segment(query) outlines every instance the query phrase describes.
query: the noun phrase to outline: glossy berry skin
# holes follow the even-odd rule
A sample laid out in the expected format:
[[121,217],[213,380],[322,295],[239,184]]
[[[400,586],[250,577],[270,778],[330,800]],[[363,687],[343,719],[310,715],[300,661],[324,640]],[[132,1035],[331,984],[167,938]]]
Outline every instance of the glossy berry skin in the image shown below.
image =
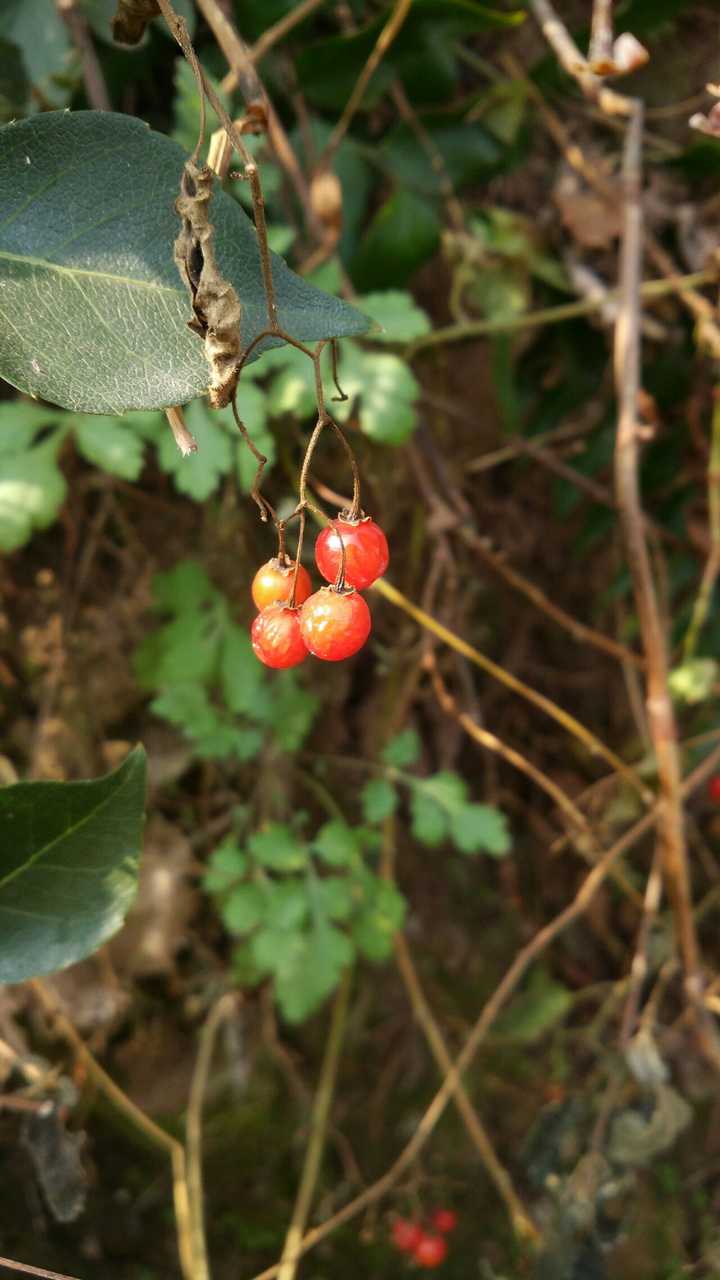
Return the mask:
[[715,775],[710,778],[707,784],[707,790],[708,796],[714,803],[719,804],[720,802],[720,775]]
[[413,1251],[413,1257],[419,1266],[429,1269],[437,1267],[444,1261],[447,1254],[447,1241],[440,1235],[424,1233]]
[[365,644],[371,629],[371,615],[365,600],[354,591],[337,593],[332,587],[324,587],[309,597],[300,609],[300,630],[306,647],[314,656],[327,661],[340,661],[353,655]]
[[319,534],[315,547],[315,558],[318,569],[324,578],[332,584],[336,581],[342,558],[341,538],[345,549],[345,584],[360,590],[365,589],[384,573],[389,563],[389,552],[387,540],[381,528],[369,516],[354,522],[338,517]]
[[452,1210],[443,1208],[439,1208],[433,1212],[431,1219],[431,1223],[434,1229],[444,1235],[448,1234],[454,1231],[457,1226],[458,1220],[457,1214]]
[[413,1253],[425,1233],[420,1225],[404,1218],[398,1218],[393,1222],[391,1232],[393,1245],[400,1251],[406,1253]]
[[[265,563],[258,569],[252,582],[251,591],[254,603],[258,610],[262,610],[272,604],[289,599],[294,575],[294,564],[290,562],[282,566],[276,557]],[[312,581],[306,569],[301,564],[298,570],[295,603],[299,607],[312,592]]]
[[259,660],[269,667],[277,669],[282,669],[296,666],[307,658],[308,652],[300,631],[299,611],[288,607],[281,603],[276,603],[267,607],[257,616],[252,625],[251,634],[252,647]]

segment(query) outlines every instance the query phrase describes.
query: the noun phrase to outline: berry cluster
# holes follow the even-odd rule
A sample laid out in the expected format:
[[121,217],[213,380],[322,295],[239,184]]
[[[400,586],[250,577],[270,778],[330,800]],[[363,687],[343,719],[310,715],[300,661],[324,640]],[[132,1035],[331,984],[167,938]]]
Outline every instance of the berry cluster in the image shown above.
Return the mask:
[[340,661],[353,655],[365,644],[371,629],[370,610],[360,593],[384,573],[389,561],[388,545],[384,533],[370,517],[351,518],[342,514],[320,533],[315,544],[315,559],[319,571],[329,584],[313,593],[311,580],[306,568],[279,557],[269,561],[258,570],[252,584],[252,597],[259,612],[252,625],[251,636],[254,652],[261,662],[272,668],[295,667],[310,654],[327,661]]
[[440,1265],[446,1259],[448,1248],[446,1236],[452,1232],[457,1225],[457,1214],[452,1210],[445,1208],[439,1208],[431,1215],[429,1231],[420,1222],[399,1217],[394,1220],[391,1230],[392,1243],[399,1251],[405,1254],[419,1266],[428,1269],[432,1269]]

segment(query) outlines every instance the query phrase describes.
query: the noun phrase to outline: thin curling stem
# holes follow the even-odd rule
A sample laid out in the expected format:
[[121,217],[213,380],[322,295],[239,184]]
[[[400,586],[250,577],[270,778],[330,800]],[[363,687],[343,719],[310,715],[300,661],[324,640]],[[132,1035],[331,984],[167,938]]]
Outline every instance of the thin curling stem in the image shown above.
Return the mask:
[[278,523],[277,517],[273,507],[260,491],[260,484],[268,458],[257,449],[238,413],[235,393],[230,401],[235,422],[245,443],[258,463],[250,495],[260,510],[261,518],[266,523],[269,517],[277,527]]

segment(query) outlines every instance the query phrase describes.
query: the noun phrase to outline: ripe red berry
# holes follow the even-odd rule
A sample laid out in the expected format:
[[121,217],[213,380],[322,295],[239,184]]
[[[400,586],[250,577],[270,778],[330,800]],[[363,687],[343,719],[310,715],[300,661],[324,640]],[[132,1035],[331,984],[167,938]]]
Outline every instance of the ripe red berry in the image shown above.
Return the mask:
[[308,651],[300,630],[299,611],[288,607],[280,602],[268,606],[257,616],[252,625],[251,634],[252,647],[259,660],[271,668],[289,668],[297,665],[308,657]]
[[366,602],[356,591],[338,592],[330,587],[323,587],[308,598],[300,609],[300,628],[303,640],[308,650],[317,657],[329,661],[338,661],[352,656],[363,646],[371,630],[371,616]]
[[447,1254],[447,1241],[440,1235],[423,1233],[413,1251],[413,1257],[419,1266],[430,1269],[439,1266],[444,1260]]
[[425,1233],[419,1224],[403,1218],[397,1218],[392,1225],[391,1231],[393,1244],[400,1252],[413,1253]]
[[320,573],[329,582],[335,582],[341,565],[343,544],[345,552],[345,584],[360,590],[365,589],[384,573],[389,563],[389,552],[387,540],[382,530],[370,517],[349,521],[339,516],[319,534],[315,547],[315,559]]
[[720,803],[720,774],[711,777],[707,784],[707,792],[710,799],[715,803]]
[[454,1231],[458,1222],[458,1215],[452,1209],[440,1208],[434,1211],[431,1217],[431,1223],[434,1228],[443,1235],[448,1234]]
[[[258,610],[262,610],[272,604],[289,599],[294,577],[294,564],[288,561],[284,566],[277,558],[273,558],[261,566],[255,574],[251,588],[252,598]],[[312,584],[310,576],[305,568],[301,564],[298,569],[295,602],[299,607],[312,592]]]

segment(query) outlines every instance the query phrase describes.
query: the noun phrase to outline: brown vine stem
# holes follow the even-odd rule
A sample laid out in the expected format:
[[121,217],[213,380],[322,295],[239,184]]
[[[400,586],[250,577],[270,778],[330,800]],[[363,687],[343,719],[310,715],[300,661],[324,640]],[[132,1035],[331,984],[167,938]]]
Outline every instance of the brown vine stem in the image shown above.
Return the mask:
[[691,618],[683,645],[683,659],[687,661],[694,656],[698,641],[704,627],[717,577],[720,572],[720,387],[716,387],[712,419],[711,440],[707,474],[707,485],[709,520],[710,548]]
[[202,1162],[202,1150],[203,1106],[214,1048],[218,1032],[223,1022],[232,1012],[236,1005],[236,995],[226,992],[212,1006],[200,1034],[198,1052],[191,1084],[186,1119],[187,1178],[191,1211],[193,1238],[193,1249],[197,1270],[195,1280],[209,1280],[210,1272],[206,1243]]
[[310,1122],[310,1135],[296,1200],[277,1273],[280,1280],[294,1280],[299,1258],[299,1249],[313,1200],[327,1136],[329,1118],[346,1023],[349,996],[352,974],[348,968],[343,976],[334,1001],[330,1027],[317,1092],[314,1100]]
[[[418,351],[434,346],[466,341],[491,334],[537,327],[591,314],[602,309],[608,300],[617,300],[620,293],[616,290],[609,290],[602,298],[584,299],[552,307],[526,312],[515,318],[492,320],[473,320],[437,329],[414,340],[405,349],[409,359]],[[670,277],[644,282],[641,287],[641,295],[648,298],[661,297],[673,293],[682,294],[684,287],[708,285],[717,282],[717,269],[707,269],[699,272],[682,275],[674,274]]]
[[111,111],[112,105],[102,70],[89,29],[87,21],[80,7],[75,0],[56,0],[57,10],[64,21],[80,57],[86,94],[91,107],[98,110]]
[[131,1100],[99,1064],[78,1034],[70,1020],[62,1013],[48,987],[38,979],[31,979],[28,985],[41,1005],[94,1081],[114,1106],[125,1115],[132,1125],[170,1156],[173,1176],[173,1192],[176,1228],[181,1269],[184,1280],[196,1280],[204,1273],[198,1268],[194,1250],[194,1239],[185,1150],[182,1144],[161,1128]]
[[[292,9],[284,16],[265,30],[253,46],[251,52],[251,57],[254,64],[259,63],[266,55],[272,47],[286,37],[292,29],[307,18],[313,12],[327,0],[302,0],[302,2],[294,5]],[[223,88],[227,87],[223,80]]]
[[78,1277],[69,1276],[64,1273],[59,1273],[42,1268],[40,1268],[5,1258],[0,1257],[0,1266],[4,1268],[25,1274],[41,1278],[41,1280],[78,1280]]
[[642,254],[641,158],[642,152],[643,108],[640,100],[630,100],[623,160],[624,220],[620,265],[621,297],[615,335],[615,373],[619,407],[615,460],[615,478],[619,510],[633,584],[647,666],[646,703],[649,729],[655,751],[660,791],[658,831],[669,898],[672,905],[689,998],[695,1006],[703,999],[700,960],[693,914],[680,782],[681,778],[675,719],[668,683],[668,656],[644,530],[638,475],[639,462],[640,324],[639,288]]
[[[307,1233],[299,1245],[299,1257],[385,1195],[414,1162],[429,1140],[456,1088],[457,1081],[469,1066],[497,1016],[510,998],[529,967],[559,936],[586,911],[615,861],[653,828],[657,815],[657,806],[623,834],[586,876],[569,905],[540,930],[517,954],[498,986],[482,1010],[462,1050],[435,1096],[423,1115],[412,1137],[390,1168],[384,1175],[327,1220]],[[717,769],[720,762],[720,745],[682,782],[683,795],[691,794]],[[279,1270],[276,1264],[257,1274],[252,1280],[273,1280]]]
[[[549,777],[530,761],[473,720],[471,716],[461,710],[447,688],[439,672],[435,655],[431,653],[425,657],[424,664],[430,672],[435,694],[442,709],[453,718],[479,746],[498,755],[529,778],[552,799],[568,820],[573,844],[583,859],[593,865],[600,853],[595,836],[588,819],[567,794]],[[642,909],[644,900],[619,868],[612,867],[611,876],[627,896]]]
[[634,769],[623,761],[590,730],[573,716],[555,703],[500,666],[408,599],[384,578],[375,582],[373,589],[413,618],[420,626],[438,636],[445,644],[454,649],[508,688],[541,709],[584,745],[591,755],[600,756],[608,762],[642,798],[646,804],[652,804],[654,800],[652,792],[644,785]]
[[[540,1233],[518,1195],[508,1172],[500,1161],[484,1126],[478,1115],[462,1082],[458,1079],[454,1092],[454,1100],[471,1139],[476,1148],[488,1175],[506,1206],[513,1228],[519,1238],[530,1241],[537,1247],[540,1243]],[[447,1077],[453,1070],[452,1058],[422,989],[407,941],[402,933],[395,937],[395,957],[415,1016],[422,1029],[432,1053],[443,1077]]]
[[375,45],[367,61],[354,86],[340,118],[332,132],[318,162],[317,171],[321,172],[329,168],[359,106],[372,76],[398,34],[410,11],[413,0],[396,0],[394,8],[387,22],[380,32]]

